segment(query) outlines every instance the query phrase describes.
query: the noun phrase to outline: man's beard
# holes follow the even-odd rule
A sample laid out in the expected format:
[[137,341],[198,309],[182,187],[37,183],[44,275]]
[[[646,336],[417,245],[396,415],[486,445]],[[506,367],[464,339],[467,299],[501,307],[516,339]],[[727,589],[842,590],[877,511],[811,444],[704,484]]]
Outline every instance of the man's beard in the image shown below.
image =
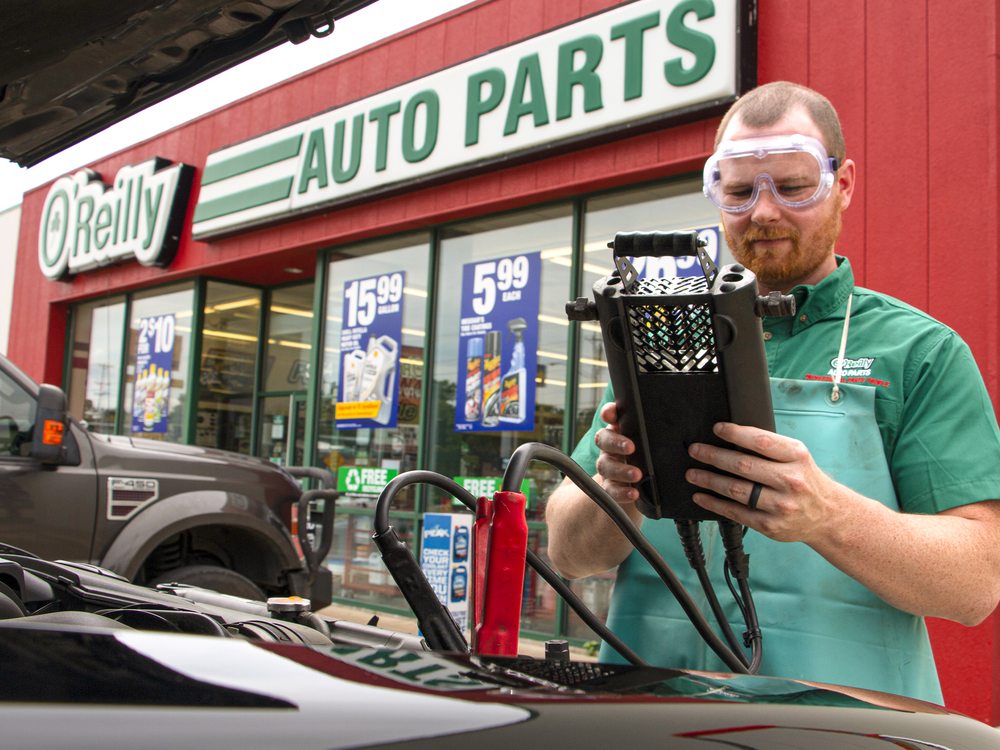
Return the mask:
[[[842,210],[838,204],[823,221],[808,243],[803,247],[801,233],[796,227],[779,227],[771,225],[751,225],[737,240],[723,224],[725,238],[737,261],[754,272],[760,283],[770,289],[785,291],[807,278],[829,258],[834,244],[842,229]],[[789,240],[791,249],[776,250],[755,248],[753,243],[760,240]]]

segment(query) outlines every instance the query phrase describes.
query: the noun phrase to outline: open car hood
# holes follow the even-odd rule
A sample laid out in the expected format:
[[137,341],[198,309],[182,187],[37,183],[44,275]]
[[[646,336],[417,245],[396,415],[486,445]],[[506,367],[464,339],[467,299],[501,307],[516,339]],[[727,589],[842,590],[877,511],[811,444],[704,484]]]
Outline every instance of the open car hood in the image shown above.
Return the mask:
[[173,748],[177,747],[322,749],[363,747],[441,750],[505,747],[572,747],[579,750],[626,746],[703,750],[722,748],[809,750],[953,750],[997,747],[1000,734],[991,727],[933,705],[894,695],[786,679],[644,667],[492,657],[430,651],[419,637],[324,617],[301,608],[294,617],[285,598],[267,605],[175,583],[145,589],[92,566],[43,560],[0,544],[0,699],[5,745],[30,750],[56,747],[123,748]]
[[297,42],[332,32],[335,21],[376,0],[132,0],[122,3],[95,3],[91,0],[61,0],[57,3],[34,0],[7,0],[0,21],[4,44],[0,46],[0,156],[29,167],[129,116],[237,64],[288,41]]

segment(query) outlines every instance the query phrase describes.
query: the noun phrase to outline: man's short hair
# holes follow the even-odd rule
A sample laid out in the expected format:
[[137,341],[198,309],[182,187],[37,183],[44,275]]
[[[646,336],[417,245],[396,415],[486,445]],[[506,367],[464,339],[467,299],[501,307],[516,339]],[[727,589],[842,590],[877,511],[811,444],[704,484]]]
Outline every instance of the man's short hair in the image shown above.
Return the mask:
[[753,128],[765,127],[773,124],[796,106],[802,106],[819,129],[829,154],[843,163],[846,151],[841,125],[836,110],[827,98],[810,88],[788,81],[778,81],[765,84],[753,89],[738,99],[725,114],[716,133],[715,143],[717,147],[732,118],[738,115],[744,125]]

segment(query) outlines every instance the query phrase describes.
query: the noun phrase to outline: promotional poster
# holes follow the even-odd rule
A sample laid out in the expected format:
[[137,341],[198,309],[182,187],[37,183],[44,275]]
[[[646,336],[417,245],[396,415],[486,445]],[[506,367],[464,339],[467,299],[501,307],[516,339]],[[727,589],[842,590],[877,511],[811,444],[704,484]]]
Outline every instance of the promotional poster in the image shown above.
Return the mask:
[[450,514],[446,513],[425,513],[424,517],[420,564],[427,579],[439,600],[448,607],[460,629],[468,629],[468,611],[471,589],[471,577],[473,573],[472,543],[471,536],[473,516],[467,513]]
[[337,429],[378,428],[395,427],[397,423],[400,376],[399,362],[402,336],[404,272],[399,271],[345,282],[342,325],[340,341],[341,367],[335,416]]
[[468,263],[463,266],[455,427],[456,431],[530,431],[534,429],[535,396],[535,378],[537,367],[538,316],[541,263],[539,251],[495,259]]
[[139,322],[136,358],[131,432],[167,433],[170,389],[175,338],[175,316],[170,314],[142,318]]

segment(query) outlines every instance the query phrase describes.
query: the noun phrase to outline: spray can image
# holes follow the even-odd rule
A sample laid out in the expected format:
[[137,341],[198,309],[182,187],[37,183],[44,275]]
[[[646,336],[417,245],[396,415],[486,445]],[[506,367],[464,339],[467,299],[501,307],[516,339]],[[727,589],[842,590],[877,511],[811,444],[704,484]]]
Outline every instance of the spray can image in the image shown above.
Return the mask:
[[508,322],[508,328],[514,337],[514,342],[509,369],[503,376],[501,382],[499,419],[504,422],[519,423],[525,421],[525,404],[527,384],[525,362],[526,358],[523,337],[527,324],[523,318],[514,318]]
[[499,422],[500,409],[501,351],[501,334],[497,331],[490,331],[486,336],[483,369],[483,413],[481,424],[488,427],[496,426]]
[[390,421],[398,348],[397,342],[389,336],[384,335],[377,338],[370,338],[364,362],[359,386],[358,401],[380,401],[379,413],[372,419],[381,424],[386,424]]
[[464,414],[467,421],[475,421],[479,419],[481,412],[483,394],[482,390],[483,372],[483,337],[475,337],[468,340],[467,347]]

